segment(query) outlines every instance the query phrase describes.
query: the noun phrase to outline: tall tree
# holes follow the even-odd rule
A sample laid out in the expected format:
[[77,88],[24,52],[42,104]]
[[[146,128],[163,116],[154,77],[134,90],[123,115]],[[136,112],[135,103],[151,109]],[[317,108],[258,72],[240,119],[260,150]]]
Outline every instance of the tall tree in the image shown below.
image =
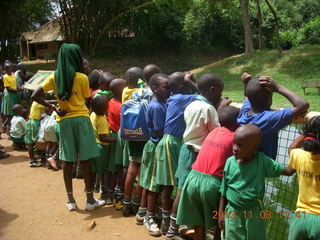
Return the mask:
[[263,21],[261,11],[260,4],[260,0],[255,0],[256,4],[257,12],[258,23],[259,39],[259,49],[264,49],[265,47],[265,43],[263,33],[263,29],[262,24],[263,26]]
[[252,36],[251,23],[250,25],[249,9],[248,4],[249,0],[240,0],[241,9],[242,13],[243,21],[243,25],[245,33],[245,55],[247,56],[249,56],[253,55],[255,48],[254,50],[254,46]]
[[277,49],[280,54],[282,53],[282,49],[280,44],[279,29],[279,20],[276,12],[273,7],[269,1],[270,0],[265,0],[265,1],[268,6],[274,17],[275,25],[275,31],[276,37]]

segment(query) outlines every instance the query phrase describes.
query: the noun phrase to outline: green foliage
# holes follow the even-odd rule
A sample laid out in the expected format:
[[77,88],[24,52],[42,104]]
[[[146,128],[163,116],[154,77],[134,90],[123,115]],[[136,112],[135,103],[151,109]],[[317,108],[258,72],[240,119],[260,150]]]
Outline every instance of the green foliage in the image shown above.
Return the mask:
[[317,43],[320,43],[320,16],[317,16],[309,21],[309,22],[305,24],[303,29],[304,31],[305,42],[313,44]]
[[235,49],[242,50],[244,46],[243,28],[241,14],[239,10],[239,0],[218,1],[200,0],[195,0],[185,15],[183,30],[186,34],[188,40],[191,45],[202,48],[205,46],[227,46]]
[[47,22],[51,19],[53,15],[52,8],[50,0],[14,0],[10,1],[1,1],[0,28],[0,60],[3,60],[7,58],[16,59],[17,47],[16,42],[20,37],[23,32],[29,31],[34,29]]
[[280,34],[280,41],[282,48],[288,42],[293,46],[297,46],[301,43],[303,36],[303,34],[301,30],[295,29],[289,29],[291,30],[282,31],[278,34]]
[[[236,56],[232,58],[228,58],[210,67],[210,66],[197,73],[198,76],[203,73],[210,72],[214,73],[222,77],[225,82],[224,95],[227,96],[235,102],[243,102],[243,86],[240,80],[240,77],[243,72],[247,72],[255,76],[271,76],[277,81],[306,99],[310,104],[310,111],[320,111],[319,96],[316,89],[309,89],[305,96],[301,87],[301,81],[305,79],[310,79],[319,78],[320,74],[319,61],[320,63],[320,45],[301,45],[293,48],[291,50],[283,52],[283,55],[280,59],[276,50],[261,50],[256,52],[252,58],[248,58],[243,55]],[[278,107],[284,107],[291,106],[287,99],[278,94],[274,94],[273,101],[273,106]]]

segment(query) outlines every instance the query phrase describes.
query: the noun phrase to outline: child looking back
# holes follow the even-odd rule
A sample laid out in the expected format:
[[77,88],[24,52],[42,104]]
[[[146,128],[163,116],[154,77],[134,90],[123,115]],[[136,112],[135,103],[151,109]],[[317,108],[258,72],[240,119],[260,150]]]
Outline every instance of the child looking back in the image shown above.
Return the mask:
[[[212,213],[219,210],[220,193],[219,193],[224,166],[226,161],[232,154],[232,147],[234,132],[237,128],[237,124],[236,120],[239,113],[239,109],[231,106],[225,106],[219,113],[219,121],[222,127],[218,127],[209,133],[203,142],[196,161],[192,164],[192,169],[185,182],[180,201],[178,210],[177,219],[178,224],[183,224],[189,226],[195,226],[195,240],[205,239],[205,229],[211,229],[217,226],[217,220],[212,220]],[[216,227],[215,232],[215,240],[220,239],[220,232]]]
[[110,90],[110,84],[113,79],[115,79],[115,76],[108,72],[104,72],[100,74],[99,79],[99,89],[96,93],[93,98],[94,98],[101,95],[106,95],[110,100],[113,97],[112,92]]
[[[239,125],[251,124],[255,124],[261,129],[262,137],[262,141],[259,150],[261,151],[273,159],[276,159],[278,142],[278,131],[282,128],[292,123],[293,119],[307,111],[309,104],[301,97],[278,83],[270,77],[256,77],[252,78],[250,74],[244,73],[241,78],[241,79],[245,85],[245,94],[247,98],[244,102],[237,121]],[[272,97],[274,92],[277,92],[288,99],[293,106],[293,107],[283,109],[275,111],[271,111],[270,108],[272,104]]]
[[290,145],[289,150],[290,158],[289,165],[292,169],[296,170],[298,179],[299,189],[298,201],[297,202],[295,217],[290,224],[289,236],[288,240],[313,239],[320,239],[320,163],[320,116],[316,116],[307,121],[304,127],[302,135],[298,136],[296,140]]
[[233,156],[228,159],[225,165],[220,192],[221,192],[219,212],[213,216],[215,219],[219,218],[219,225],[221,229],[225,228],[225,239],[237,239],[256,240],[258,235],[260,240],[266,239],[265,223],[265,219],[260,216],[270,214],[268,211],[264,211],[263,206],[263,201],[265,190],[265,179],[268,177],[277,177],[281,175],[291,176],[295,171],[278,162],[275,161],[261,152],[257,151],[261,142],[262,136],[261,130],[257,126],[249,123],[238,128],[234,135],[233,150]]

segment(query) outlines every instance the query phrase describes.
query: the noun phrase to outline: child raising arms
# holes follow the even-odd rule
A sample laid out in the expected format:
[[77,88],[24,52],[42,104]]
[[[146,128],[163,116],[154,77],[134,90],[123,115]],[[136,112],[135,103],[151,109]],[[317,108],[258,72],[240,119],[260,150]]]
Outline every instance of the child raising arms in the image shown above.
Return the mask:
[[[239,125],[254,124],[261,129],[262,139],[259,150],[275,160],[277,155],[278,135],[278,131],[288,125],[291,124],[293,119],[307,111],[309,104],[301,97],[278,83],[270,77],[262,76],[264,77],[256,77],[252,78],[250,74],[244,73],[241,78],[245,86],[245,95],[247,98],[244,102],[238,118],[237,120]],[[274,92],[276,92],[288,99],[293,106],[285,108],[275,111],[271,111],[272,97]]]
[[237,239],[256,240],[258,235],[260,240],[266,239],[265,220],[260,217],[261,212],[265,213],[263,207],[263,199],[265,191],[265,177],[277,177],[281,175],[291,176],[295,171],[278,162],[268,157],[263,152],[257,152],[262,138],[261,130],[257,126],[249,123],[238,128],[234,135],[233,150],[233,156],[227,159],[223,174],[223,178],[220,191],[221,192],[219,212],[219,225],[221,229],[225,228],[225,240],[232,240]]
[[290,225],[289,236],[288,240],[313,239],[320,239],[320,163],[320,116],[316,116],[307,121],[304,127],[302,135],[298,136],[296,140],[289,146],[289,155],[290,153],[289,167],[297,171],[298,182],[299,186],[299,192],[296,213],[294,218]]

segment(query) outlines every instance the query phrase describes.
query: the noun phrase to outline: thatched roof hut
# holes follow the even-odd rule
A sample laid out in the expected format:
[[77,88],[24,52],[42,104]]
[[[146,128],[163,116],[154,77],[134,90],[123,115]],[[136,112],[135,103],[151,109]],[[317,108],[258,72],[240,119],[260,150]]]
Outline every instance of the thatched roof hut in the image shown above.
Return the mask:
[[51,21],[45,24],[38,29],[34,31],[28,32],[24,32],[20,38],[20,57],[37,58],[44,58],[50,56],[54,58],[57,56],[60,47],[64,39],[61,30],[59,22],[59,18]]

